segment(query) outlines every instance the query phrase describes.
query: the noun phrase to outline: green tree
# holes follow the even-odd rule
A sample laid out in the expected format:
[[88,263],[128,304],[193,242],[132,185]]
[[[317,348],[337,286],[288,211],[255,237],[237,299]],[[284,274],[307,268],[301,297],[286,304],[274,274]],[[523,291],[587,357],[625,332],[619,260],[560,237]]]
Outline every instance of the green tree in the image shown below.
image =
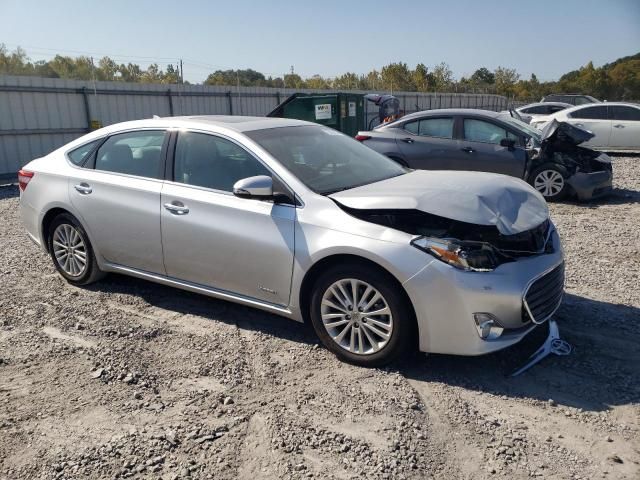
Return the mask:
[[429,91],[429,75],[428,68],[422,63],[418,63],[412,73],[412,82],[418,92],[425,92]]
[[509,97],[513,97],[515,92],[515,84],[519,79],[519,75],[515,69],[511,69],[498,66],[494,72],[495,78],[496,94],[503,95]]
[[444,62],[442,62],[433,68],[430,78],[430,82],[434,90],[434,91],[443,92],[450,91],[453,84],[453,74],[448,64]]
[[406,63],[397,62],[399,63],[392,63],[383,67],[381,70],[381,77],[383,86],[386,90],[393,91],[415,91],[415,86],[413,83],[411,73]]

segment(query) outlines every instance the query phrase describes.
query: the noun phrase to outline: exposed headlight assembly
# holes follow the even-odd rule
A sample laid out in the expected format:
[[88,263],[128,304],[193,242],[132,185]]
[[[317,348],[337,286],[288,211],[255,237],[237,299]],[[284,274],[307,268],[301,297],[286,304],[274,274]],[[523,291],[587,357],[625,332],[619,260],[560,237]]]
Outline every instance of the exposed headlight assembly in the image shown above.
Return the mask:
[[454,239],[446,239],[427,237],[420,237],[413,240],[411,244],[415,247],[430,254],[439,260],[456,268],[467,271],[485,272],[494,270],[499,264],[494,250],[492,246],[486,243],[480,242],[467,242]]

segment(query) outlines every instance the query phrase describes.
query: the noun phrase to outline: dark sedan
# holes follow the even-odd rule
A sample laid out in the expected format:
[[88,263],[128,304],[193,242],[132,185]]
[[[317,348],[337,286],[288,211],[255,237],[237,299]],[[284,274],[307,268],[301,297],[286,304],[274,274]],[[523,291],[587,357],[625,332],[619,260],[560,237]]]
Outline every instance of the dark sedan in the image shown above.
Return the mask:
[[508,112],[501,113],[482,110],[464,109],[442,109],[415,113],[367,132],[359,132],[356,138],[368,146],[409,168],[433,170],[468,170],[500,173],[524,179],[537,189],[548,200],[558,200],[572,194],[583,200],[606,194],[611,190],[612,179],[611,162],[607,155],[578,146],[589,133],[566,124],[560,124],[544,133],[511,116]]

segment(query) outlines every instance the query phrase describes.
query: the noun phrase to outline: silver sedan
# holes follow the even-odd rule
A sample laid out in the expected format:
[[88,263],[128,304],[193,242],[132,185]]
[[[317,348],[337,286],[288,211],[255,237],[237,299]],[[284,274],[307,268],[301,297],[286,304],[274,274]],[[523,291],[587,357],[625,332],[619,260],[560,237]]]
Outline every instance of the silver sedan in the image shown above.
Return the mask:
[[58,272],[73,285],[86,285],[112,271],[259,308],[299,321],[310,321],[323,344],[343,360],[366,366],[381,365],[416,347],[425,352],[477,355],[511,346],[553,315],[562,300],[564,278],[563,251],[541,194],[519,179],[489,173],[411,171],[338,132],[319,125],[292,120],[245,117],[188,117],[152,119],[118,124],[91,133],[25,166],[19,173],[21,218],[31,239],[49,253]]

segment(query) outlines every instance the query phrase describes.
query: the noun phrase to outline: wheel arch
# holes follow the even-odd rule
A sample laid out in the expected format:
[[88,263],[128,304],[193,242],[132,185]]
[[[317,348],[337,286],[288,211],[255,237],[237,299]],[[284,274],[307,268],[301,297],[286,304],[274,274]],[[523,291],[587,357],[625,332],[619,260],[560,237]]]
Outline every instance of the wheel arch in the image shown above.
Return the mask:
[[[316,281],[323,272],[336,265],[355,264],[365,265],[377,270],[390,279],[403,297],[408,307],[412,317],[411,321],[417,333],[419,328],[414,305],[402,284],[391,272],[378,263],[372,260],[356,254],[333,254],[322,258],[312,265],[306,273],[302,281],[298,299],[302,317],[305,323],[310,323],[309,313],[313,287]],[[415,335],[417,347],[419,335]]]

